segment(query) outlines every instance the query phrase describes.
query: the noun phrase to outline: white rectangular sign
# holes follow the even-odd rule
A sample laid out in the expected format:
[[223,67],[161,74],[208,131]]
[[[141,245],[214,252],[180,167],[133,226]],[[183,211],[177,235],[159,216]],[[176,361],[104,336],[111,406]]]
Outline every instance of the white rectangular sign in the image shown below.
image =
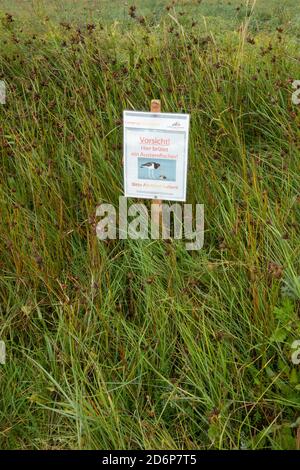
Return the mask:
[[123,115],[124,129],[124,192],[126,197],[182,201],[186,201],[186,189],[188,154],[189,121],[191,117],[187,114],[124,111]]

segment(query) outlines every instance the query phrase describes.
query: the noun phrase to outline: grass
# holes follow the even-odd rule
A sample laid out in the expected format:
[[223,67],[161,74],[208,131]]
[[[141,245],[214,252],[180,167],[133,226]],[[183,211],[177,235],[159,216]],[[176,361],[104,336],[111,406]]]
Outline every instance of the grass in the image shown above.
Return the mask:
[[[250,15],[219,17],[218,1],[191,6],[181,4],[163,12],[145,7],[145,21],[127,18],[117,23],[106,17],[87,27],[82,18],[69,25],[60,15],[45,20],[42,2],[35,24],[2,14],[0,33],[0,78],[7,82],[8,102],[0,107],[0,208],[0,338],[6,342],[7,362],[0,366],[0,449],[295,449],[300,447],[300,370],[291,360],[291,342],[300,338],[299,225],[300,221],[299,166],[299,109],[291,103],[292,81],[300,78],[298,8],[287,10],[293,21],[280,17],[279,1],[269,2],[278,16],[256,22],[264,7],[259,4]],[[96,206],[101,202],[117,203],[122,191],[122,109],[148,110],[151,98],[161,98],[163,111],[191,113],[191,127],[187,202],[205,204],[205,244],[199,252],[186,252],[183,242],[124,240],[98,242],[96,235]],[[197,8],[218,18],[224,29],[212,28]],[[156,11],[162,15],[158,26]]]
[[[23,29],[29,26],[39,30],[43,29],[46,18],[53,22],[68,21],[81,25],[95,21],[105,24],[120,23],[127,28],[132,24],[132,20],[128,15],[128,10],[131,5],[135,5],[139,16],[145,16],[151,24],[155,24],[168,14],[176,13],[183,24],[188,23],[191,18],[200,22],[204,20],[209,29],[220,30],[236,28],[250,14],[253,2],[245,0],[169,0],[138,0],[131,2],[120,0],[83,0],[79,1],[69,0],[56,0],[49,2],[45,0],[22,0],[22,9],[19,1],[1,0],[1,9],[12,14],[21,21]],[[251,21],[250,28],[256,31],[271,31],[284,24],[290,30],[299,37],[300,6],[293,0],[257,0],[254,9],[251,14]]]

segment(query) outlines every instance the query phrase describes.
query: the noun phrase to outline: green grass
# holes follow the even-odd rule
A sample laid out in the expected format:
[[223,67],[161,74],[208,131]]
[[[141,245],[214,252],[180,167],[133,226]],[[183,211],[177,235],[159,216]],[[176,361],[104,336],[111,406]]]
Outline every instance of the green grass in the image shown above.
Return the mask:
[[[8,85],[8,103],[0,106],[0,338],[6,342],[7,362],[0,366],[0,449],[262,449],[294,449],[300,446],[300,370],[291,360],[291,343],[300,337],[300,265],[299,261],[300,185],[299,108],[291,103],[292,79],[300,79],[298,8],[286,10],[293,20],[280,16],[282,2],[269,2],[278,16],[256,22],[265,7],[258,5],[251,17],[226,15],[227,3],[206,2],[190,7],[186,17],[178,14],[188,8],[180,5],[169,12],[145,8],[146,21],[144,25],[118,12],[118,24],[107,18],[77,17],[68,30],[60,13],[45,21],[42,2],[34,25],[17,16],[12,23],[5,15],[6,5],[2,1],[0,76]],[[199,252],[186,252],[183,242],[124,240],[100,242],[95,235],[96,207],[101,201],[117,203],[122,191],[122,109],[148,110],[151,98],[160,98],[164,111],[191,113],[191,127],[187,202],[205,204],[205,244]],[[95,23],[95,31],[89,32],[85,23]],[[219,31],[213,17],[224,25]]]
[[[19,1],[1,0],[0,7],[2,11],[14,14],[22,23],[24,28],[26,23],[40,29],[46,17],[51,21],[69,21],[82,25],[95,20],[105,24],[116,22],[121,23],[127,27],[133,22],[128,15],[128,10],[131,5],[137,6],[137,16],[144,16],[153,24],[159,23],[167,14],[172,15],[177,14],[183,23],[192,18],[202,23],[205,19],[205,25],[214,30],[236,28],[240,23],[251,11],[253,1],[241,0],[147,0],[126,1],[122,0],[64,0],[54,0],[50,2],[45,0],[25,0]],[[295,34],[299,35],[300,5],[294,0],[257,0],[251,19],[251,26],[255,31],[262,30],[274,30],[275,27],[284,25]]]

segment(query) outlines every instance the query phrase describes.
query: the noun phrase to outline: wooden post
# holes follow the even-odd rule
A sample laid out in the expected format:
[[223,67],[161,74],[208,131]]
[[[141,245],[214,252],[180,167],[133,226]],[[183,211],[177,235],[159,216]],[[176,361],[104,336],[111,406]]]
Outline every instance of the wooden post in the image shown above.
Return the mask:
[[[153,212],[152,214],[155,225],[159,226],[161,218],[162,210],[162,200],[154,199],[150,201],[153,205]],[[161,102],[162,101],[153,99],[152,101],[151,99],[151,104],[150,111],[153,113],[160,113],[161,111]]]
[[152,113],[160,113],[161,111],[161,101],[159,100],[153,100],[155,99],[151,100],[151,107],[150,109]]

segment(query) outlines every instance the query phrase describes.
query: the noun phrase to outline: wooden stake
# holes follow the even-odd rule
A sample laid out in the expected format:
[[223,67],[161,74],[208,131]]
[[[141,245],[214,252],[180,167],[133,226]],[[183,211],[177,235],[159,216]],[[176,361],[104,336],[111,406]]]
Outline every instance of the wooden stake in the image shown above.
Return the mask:
[[161,102],[162,101],[158,100],[153,99],[152,101],[151,99],[151,107],[150,109],[152,113],[160,113],[161,111]]
[[[153,212],[152,214],[154,223],[158,226],[159,226],[162,212],[162,200],[155,199],[151,200],[151,201],[153,205]],[[151,104],[150,111],[153,113],[160,113],[161,111],[161,102],[162,101],[153,99],[152,101],[151,99]]]

